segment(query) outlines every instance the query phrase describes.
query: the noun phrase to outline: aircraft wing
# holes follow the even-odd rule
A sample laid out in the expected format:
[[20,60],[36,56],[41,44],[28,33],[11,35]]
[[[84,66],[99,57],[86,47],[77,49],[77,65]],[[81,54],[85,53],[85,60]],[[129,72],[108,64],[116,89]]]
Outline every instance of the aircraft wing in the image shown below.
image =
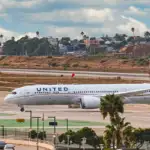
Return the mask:
[[[139,89],[137,90],[132,90],[124,92],[120,92],[114,93],[115,95],[126,96],[126,97],[131,96],[142,94],[146,92],[150,92],[150,89]],[[101,96],[106,96],[107,94],[103,95]]]

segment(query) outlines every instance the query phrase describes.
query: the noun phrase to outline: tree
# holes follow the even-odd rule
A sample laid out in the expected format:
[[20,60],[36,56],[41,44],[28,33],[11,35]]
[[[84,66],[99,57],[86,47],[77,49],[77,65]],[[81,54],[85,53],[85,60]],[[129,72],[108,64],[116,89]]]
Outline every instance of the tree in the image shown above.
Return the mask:
[[69,145],[71,140],[73,144],[75,141],[75,135],[76,133],[74,131],[70,130],[62,134],[57,138],[59,138],[59,142],[63,142],[64,141],[66,145],[68,142],[67,135],[69,135]]
[[80,34],[83,36],[84,34],[83,30]]
[[144,36],[146,39],[146,41],[149,41],[150,39],[150,32],[148,31],[147,30],[144,34]]
[[116,142],[117,148],[121,148],[123,144],[124,138],[125,137],[130,137],[129,133],[128,135],[124,134],[127,133],[124,131],[128,130],[126,129],[130,127],[130,123],[129,122],[125,122],[125,118],[121,118],[120,116],[117,118],[116,119],[115,125],[116,131]]
[[38,55],[47,55],[52,54],[53,51],[53,54],[59,54],[59,51],[57,51],[56,47],[52,45],[49,43],[47,38],[43,38],[39,39],[37,37],[31,38],[27,37],[29,36],[25,36],[20,39],[16,41],[15,41],[13,37],[12,39],[5,42],[3,47],[3,51],[5,55],[25,55],[25,54],[29,56]]
[[124,132],[128,130],[129,132],[129,128],[131,129],[130,123],[129,122],[125,122],[125,118],[121,118],[120,115],[121,114],[124,112],[124,104],[121,97],[117,95],[111,94],[113,95],[107,95],[101,98],[100,108],[101,114],[102,114],[104,119],[109,115],[111,124],[106,126],[105,135],[104,137],[105,141],[107,147],[110,147],[111,143],[113,144],[113,149],[114,149],[116,144],[117,148],[121,148],[123,141],[128,140],[130,135],[124,133],[130,133],[128,132]]
[[134,37],[135,35],[134,34],[135,30],[134,26],[133,28],[132,26],[131,30],[133,34]]
[[15,39],[16,38],[12,36],[11,39],[12,40],[14,41]]
[[39,37],[39,31],[36,31],[36,36]]
[[1,47],[3,39],[3,34],[0,34],[0,40],[1,38],[0,45]]
[[67,132],[62,134],[58,137],[60,142],[63,142],[64,141],[66,145],[68,142],[67,135],[69,135],[69,145],[71,140],[73,144],[78,144],[80,149],[81,145],[82,145],[82,138],[86,137],[84,138],[86,138],[86,142],[87,144],[92,146],[96,149],[98,146],[99,148],[99,145],[104,143],[103,139],[104,138],[100,136],[100,137],[97,136],[93,129],[86,127],[85,127],[81,129],[76,132],[74,132],[71,130],[70,130]]
[[106,95],[106,96],[101,98],[100,109],[100,111],[104,119],[109,115],[110,116],[110,120],[113,124],[113,122],[116,117],[116,116],[120,115],[117,113],[124,113],[124,108],[123,106],[124,104],[121,97],[117,95],[111,94],[113,95]]
[[115,134],[114,136],[115,132],[115,128],[114,125],[108,125],[105,127],[106,129],[104,132],[104,138],[105,144],[107,148],[110,148],[112,143],[113,143],[113,148],[115,145]]

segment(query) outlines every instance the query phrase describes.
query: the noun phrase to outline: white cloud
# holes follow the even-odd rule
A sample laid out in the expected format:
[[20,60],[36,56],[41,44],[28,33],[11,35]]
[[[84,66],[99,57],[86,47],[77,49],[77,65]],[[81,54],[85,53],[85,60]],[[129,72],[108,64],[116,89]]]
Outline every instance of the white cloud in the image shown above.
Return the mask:
[[80,36],[81,31],[85,32],[88,36],[93,36],[100,37],[100,36],[108,34],[108,35],[112,36],[117,33],[124,33],[128,35],[132,35],[131,28],[134,27],[135,29],[135,34],[143,36],[143,33],[148,30],[150,29],[143,23],[130,17],[129,18],[124,16],[123,16],[119,18],[116,18],[113,23],[108,22],[104,22],[103,27],[88,27],[84,26],[78,27],[66,27],[50,26],[46,28],[47,37],[48,35],[49,34],[55,37],[59,37],[60,38],[64,36],[68,36],[72,38],[81,38],[81,34]]
[[30,39],[31,38],[36,37],[36,33],[32,32],[28,32],[23,34],[17,34],[19,35],[15,36],[16,41],[17,40],[27,35]]
[[44,12],[40,13],[30,14],[27,16],[33,21],[66,21],[79,22],[94,23],[99,22],[103,22],[107,20],[111,21],[114,20],[113,15],[113,10],[106,8],[99,10],[94,9],[90,8],[85,8],[85,9],[67,10],[60,10],[49,12]]
[[47,33],[51,33],[49,34],[52,35],[52,36],[60,38],[65,36],[68,37],[74,38],[81,39],[81,34],[80,36],[81,31],[84,31],[85,34],[90,35],[94,33],[96,33],[101,30],[97,28],[93,28],[91,31],[91,28],[83,27],[85,28],[81,27],[62,27],[54,26],[50,26],[46,28]]
[[7,18],[8,16],[8,14],[4,13],[0,13],[0,18]]
[[42,0],[29,0],[23,1],[9,0],[0,0],[0,11],[2,11],[8,8],[32,8],[32,7],[37,5],[38,4],[42,3]]
[[1,27],[0,28],[0,34],[4,35],[3,36],[3,41],[5,41],[11,39],[11,37],[15,37],[16,40],[20,39],[20,38],[25,36],[26,35],[27,35],[31,38],[36,37],[36,33],[30,32],[28,32],[23,34],[19,33],[9,30],[5,29]]
[[1,33],[4,37],[4,39],[9,39],[14,36],[15,37],[19,35],[18,33],[5,29],[1,27],[0,28],[0,35]]
[[143,11],[140,9],[133,6],[130,6],[128,10],[125,11],[126,14],[135,15],[143,15],[141,16],[147,15],[147,12],[143,10]]
[[122,16],[122,17],[126,22],[126,23],[118,25],[117,28],[118,30],[126,33],[129,34],[131,33],[131,28],[134,27],[135,28],[135,32],[137,35],[141,35],[142,36],[144,32],[149,30],[149,28],[143,23],[133,18],[129,17]]
[[140,4],[150,4],[150,1],[148,0],[81,0],[83,1],[79,0],[45,0],[45,1],[53,3],[54,2],[61,2],[74,4],[78,4],[86,6],[92,6],[101,7],[103,5],[107,6],[110,5],[110,6],[113,5],[111,6],[115,5],[117,6],[120,5],[124,6],[125,5]]

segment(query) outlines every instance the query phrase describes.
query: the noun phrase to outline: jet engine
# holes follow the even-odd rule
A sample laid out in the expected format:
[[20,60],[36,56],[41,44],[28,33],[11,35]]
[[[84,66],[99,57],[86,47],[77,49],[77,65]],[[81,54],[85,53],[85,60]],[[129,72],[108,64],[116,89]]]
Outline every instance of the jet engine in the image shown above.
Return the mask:
[[92,96],[83,96],[80,100],[80,108],[85,109],[94,109],[99,107],[100,103],[100,98]]

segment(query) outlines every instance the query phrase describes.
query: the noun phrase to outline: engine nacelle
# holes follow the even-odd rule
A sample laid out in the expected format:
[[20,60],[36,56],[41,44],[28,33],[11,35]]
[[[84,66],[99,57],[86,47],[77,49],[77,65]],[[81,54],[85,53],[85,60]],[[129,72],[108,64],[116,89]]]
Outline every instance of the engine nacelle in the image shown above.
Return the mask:
[[80,107],[83,109],[92,109],[99,108],[100,104],[100,98],[92,96],[83,96],[80,100]]

